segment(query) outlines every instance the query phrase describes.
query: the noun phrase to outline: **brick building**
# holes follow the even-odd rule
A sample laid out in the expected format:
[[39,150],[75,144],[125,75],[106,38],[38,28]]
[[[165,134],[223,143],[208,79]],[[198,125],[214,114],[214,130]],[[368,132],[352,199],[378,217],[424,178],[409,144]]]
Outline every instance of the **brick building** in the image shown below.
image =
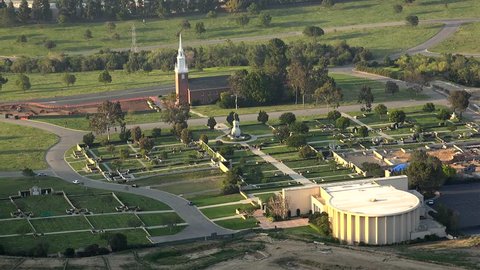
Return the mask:
[[182,40],[180,34],[179,43],[179,47],[177,57],[177,62],[175,66],[175,85],[177,100],[177,102],[182,104],[199,105],[212,104],[220,98],[220,94],[229,90],[228,81],[228,76],[219,76],[200,78],[189,79],[188,74],[188,67],[186,62],[185,55],[182,45]]

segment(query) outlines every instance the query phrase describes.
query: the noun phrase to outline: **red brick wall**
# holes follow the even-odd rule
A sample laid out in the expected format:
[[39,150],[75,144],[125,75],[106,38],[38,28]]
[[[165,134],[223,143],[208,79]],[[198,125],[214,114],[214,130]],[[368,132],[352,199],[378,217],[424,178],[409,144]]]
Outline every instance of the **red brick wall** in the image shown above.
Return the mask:
[[188,79],[188,74],[175,74],[175,80],[176,90],[177,102],[181,104],[186,104],[189,102]]
[[228,89],[204,89],[206,90],[189,91],[189,103],[191,104],[195,102],[197,102],[201,105],[211,104],[212,103],[216,101],[220,98],[220,94],[224,92],[228,91]]

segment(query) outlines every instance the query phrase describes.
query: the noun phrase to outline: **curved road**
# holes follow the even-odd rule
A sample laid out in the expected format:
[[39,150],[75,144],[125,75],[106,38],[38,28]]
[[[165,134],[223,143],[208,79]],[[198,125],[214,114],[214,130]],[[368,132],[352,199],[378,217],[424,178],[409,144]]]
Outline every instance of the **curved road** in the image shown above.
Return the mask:
[[46,157],[48,165],[51,167],[54,175],[68,182],[78,179],[87,187],[119,192],[125,192],[139,195],[147,197],[163,202],[172,208],[185,222],[189,224],[183,231],[175,235],[158,237],[151,237],[156,242],[161,242],[179,240],[210,236],[213,232],[222,235],[234,233],[234,231],[222,228],[213,223],[207,218],[194,206],[189,206],[187,200],[172,194],[163,191],[143,188],[132,188],[127,185],[123,185],[92,180],[81,176],[74,171],[64,159],[64,153],[74,145],[81,141],[85,132],[69,130],[61,127],[40,122],[4,119],[0,119],[0,121],[25,126],[37,128],[56,134],[60,138],[59,142],[48,151]]

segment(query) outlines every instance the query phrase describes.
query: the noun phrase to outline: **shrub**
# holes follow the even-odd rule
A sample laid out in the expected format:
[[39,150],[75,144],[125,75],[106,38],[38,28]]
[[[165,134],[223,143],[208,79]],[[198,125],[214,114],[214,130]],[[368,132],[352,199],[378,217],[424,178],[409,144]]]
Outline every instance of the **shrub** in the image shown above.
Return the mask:
[[306,159],[315,157],[316,156],[316,152],[309,146],[305,145],[306,146],[301,147],[299,151],[299,154],[300,158]]
[[263,124],[265,124],[269,119],[269,115],[264,111],[260,110],[257,118],[257,121]]
[[288,113],[283,113],[279,118],[281,124],[284,124],[289,125],[295,122],[296,120],[296,115],[290,112],[286,112]]
[[307,144],[306,139],[307,138],[303,135],[292,135],[286,139],[286,142],[287,146],[291,147],[295,147],[297,148],[303,146]]
[[335,110],[328,112],[327,117],[330,120],[335,121],[339,118],[341,117],[341,113],[339,111]]
[[83,137],[83,144],[84,142],[87,146],[91,147],[93,145],[95,138],[95,137],[92,132],[85,134]]
[[432,103],[427,103],[423,106],[422,110],[425,112],[434,112],[435,110],[435,105]]
[[161,136],[161,128],[153,128],[152,131],[152,137],[157,138]]

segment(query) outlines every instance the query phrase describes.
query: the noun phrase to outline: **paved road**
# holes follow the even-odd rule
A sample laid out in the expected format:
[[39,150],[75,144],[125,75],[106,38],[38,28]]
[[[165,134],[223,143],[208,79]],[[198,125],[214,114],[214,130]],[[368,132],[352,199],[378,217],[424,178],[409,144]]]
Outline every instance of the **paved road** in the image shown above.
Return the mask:
[[203,237],[216,233],[220,235],[233,233],[233,231],[219,227],[204,216],[196,207],[188,205],[188,201],[180,197],[163,191],[143,188],[133,188],[123,185],[92,180],[81,176],[71,169],[71,168],[64,159],[64,153],[70,148],[82,140],[83,132],[70,130],[60,127],[39,122],[20,120],[0,119],[0,121],[38,128],[55,134],[60,137],[60,141],[48,151],[46,156],[47,162],[53,171],[54,175],[68,182],[78,179],[82,182],[84,186],[118,192],[126,192],[151,198],[165,203],[178,213],[179,215],[189,226],[180,233],[174,236],[164,237],[155,237],[154,241],[159,242],[167,240],[173,240]]

